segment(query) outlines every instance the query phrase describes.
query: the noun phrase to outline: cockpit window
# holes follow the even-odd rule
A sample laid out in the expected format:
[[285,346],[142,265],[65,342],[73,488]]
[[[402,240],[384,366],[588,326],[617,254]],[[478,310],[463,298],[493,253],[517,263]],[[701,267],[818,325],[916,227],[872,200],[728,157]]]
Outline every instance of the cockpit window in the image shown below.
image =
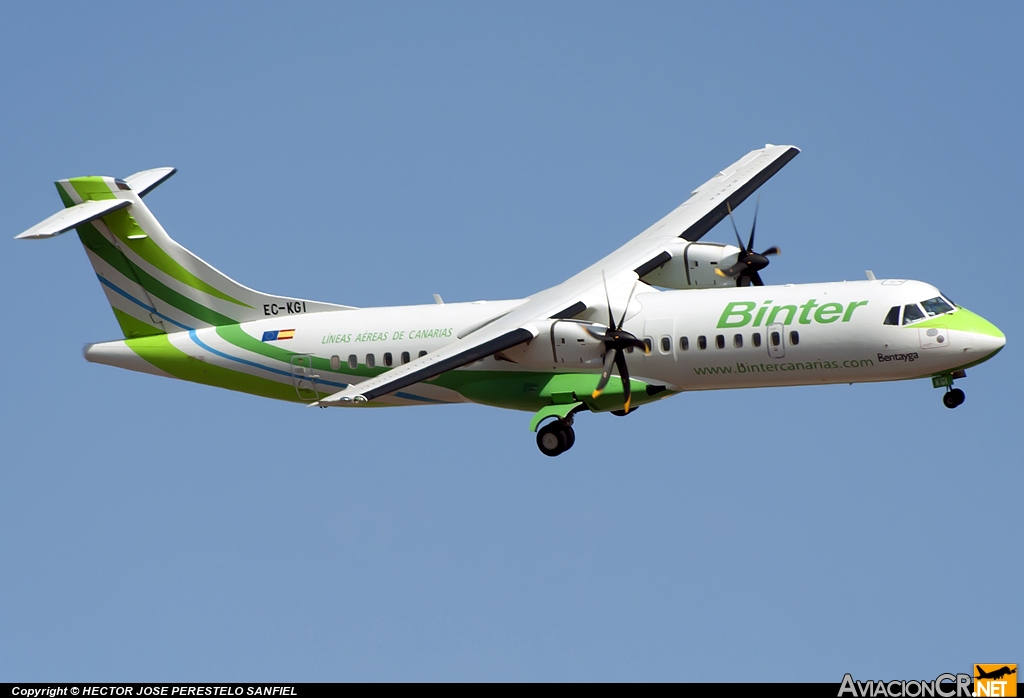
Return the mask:
[[942,297],[936,297],[931,299],[923,301],[921,304],[925,311],[930,316],[935,316],[951,312],[955,309],[949,305]]
[[925,316],[916,304],[908,304],[904,306],[903,325],[906,325],[924,318]]
[[899,325],[900,310],[900,306],[895,306],[890,309],[884,321],[884,325]]
[[959,307],[954,301],[944,294],[942,294],[943,298],[948,302],[955,307]]

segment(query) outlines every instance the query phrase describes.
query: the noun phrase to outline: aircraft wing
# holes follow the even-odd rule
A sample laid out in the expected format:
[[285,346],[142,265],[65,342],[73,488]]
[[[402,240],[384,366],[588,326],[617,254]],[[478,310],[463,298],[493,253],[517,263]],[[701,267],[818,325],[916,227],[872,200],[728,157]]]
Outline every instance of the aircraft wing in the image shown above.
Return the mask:
[[662,219],[609,255],[562,283],[533,295],[522,305],[443,348],[360,383],[352,385],[318,402],[322,406],[371,400],[466,365],[534,338],[541,332],[538,325],[551,318],[574,316],[586,309],[588,304],[603,303],[605,277],[612,288],[619,288],[649,273],[672,258],[666,247],[678,238],[690,241],[697,241],[728,215],[728,206],[734,209],[799,153],[797,147],[768,145],[763,148],[752,151],[693,191],[689,199]]

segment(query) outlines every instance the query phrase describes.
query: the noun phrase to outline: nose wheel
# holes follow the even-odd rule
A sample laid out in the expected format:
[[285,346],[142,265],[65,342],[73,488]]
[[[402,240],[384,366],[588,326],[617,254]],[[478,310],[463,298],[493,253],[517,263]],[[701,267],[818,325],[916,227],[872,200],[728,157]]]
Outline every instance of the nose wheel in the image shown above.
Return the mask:
[[954,388],[947,391],[943,396],[943,404],[948,408],[952,409],[957,407],[965,402],[965,393],[960,389]]
[[539,430],[537,434],[537,444],[540,450],[544,455],[552,457],[559,455],[572,447],[575,441],[575,433],[570,424],[563,420],[555,420]]

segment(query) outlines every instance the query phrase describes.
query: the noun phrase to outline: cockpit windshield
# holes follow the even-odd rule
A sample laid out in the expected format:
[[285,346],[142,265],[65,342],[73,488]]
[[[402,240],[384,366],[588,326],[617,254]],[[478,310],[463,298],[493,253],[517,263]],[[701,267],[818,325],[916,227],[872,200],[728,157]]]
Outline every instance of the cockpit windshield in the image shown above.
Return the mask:
[[941,297],[937,297],[923,301],[921,304],[928,316],[935,316],[951,312],[955,309]]
[[895,306],[891,308],[884,321],[885,325],[908,325],[930,317],[934,317],[955,311],[956,309],[948,300],[940,296],[923,301],[919,304],[907,304],[902,307],[902,314],[900,306]]
[[906,325],[924,318],[924,315],[917,304],[908,304],[904,306],[903,317],[903,324]]

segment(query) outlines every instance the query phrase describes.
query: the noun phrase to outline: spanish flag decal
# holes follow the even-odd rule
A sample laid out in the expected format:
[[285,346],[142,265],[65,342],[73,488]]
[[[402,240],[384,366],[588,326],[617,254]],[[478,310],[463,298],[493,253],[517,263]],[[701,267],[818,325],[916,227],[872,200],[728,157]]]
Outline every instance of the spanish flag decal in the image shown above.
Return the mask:
[[265,331],[262,336],[262,342],[274,341],[278,341],[290,339],[294,337],[295,329],[287,329],[285,330],[279,330]]

